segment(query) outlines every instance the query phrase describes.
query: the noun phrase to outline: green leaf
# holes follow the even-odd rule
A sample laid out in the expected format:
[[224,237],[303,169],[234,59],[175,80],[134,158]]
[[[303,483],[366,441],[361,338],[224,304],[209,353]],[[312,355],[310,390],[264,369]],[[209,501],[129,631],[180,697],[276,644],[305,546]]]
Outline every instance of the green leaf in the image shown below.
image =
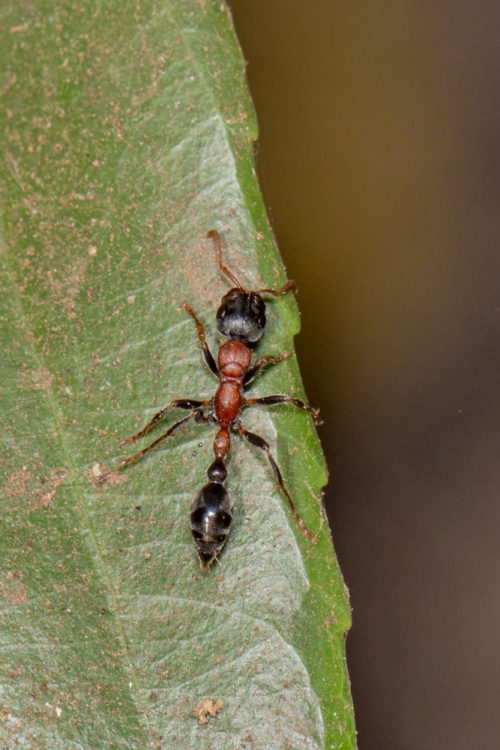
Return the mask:
[[[213,0],[69,3],[43,0],[34,4],[5,0],[2,10],[1,296],[2,504],[0,514],[0,665],[0,738],[4,746],[47,748],[353,748],[355,740],[343,645],[350,614],[319,496],[327,474],[310,416],[287,406],[245,412],[245,424],[269,440],[296,505],[310,530],[321,532],[317,547],[303,537],[276,486],[265,454],[234,438],[226,483],[235,503],[235,522],[219,564],[202,573],[190,538],[189,508],[211,461],[214,426],[191,423],[137,465],[118,472],[118,440],[135,432],[162,405],[177,397],[211,397],[216,381],[204,365],[193,322],[178,305],[187,299],[204,323],[211,348],[215,352],[214,312],[228,285],[217,269],[213,244],[203,238],[212,227],[224,231],[226,263],[248,288],[279,287],[286,278],[270,232],[254,174],[252,148],[257,126],[243,76],[243,63],[226,6]],[[270,302],[268,326],[256,354],[277,354],[290,348],[299,326],[295,301],[288,295]],[[291,359],[265,372],[251,388],[255,396],[281,392],[304,396],[296,362]],[[215,715],[204,724],[203,699],[213,699]]]

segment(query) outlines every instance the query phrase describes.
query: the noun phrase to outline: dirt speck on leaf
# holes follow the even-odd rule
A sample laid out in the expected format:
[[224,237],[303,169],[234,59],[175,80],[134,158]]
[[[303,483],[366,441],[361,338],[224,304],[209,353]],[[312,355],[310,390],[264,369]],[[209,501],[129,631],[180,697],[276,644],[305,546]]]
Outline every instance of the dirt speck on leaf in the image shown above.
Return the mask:
[[125,476],[119,472],[110,470],[108,467],[97,462],[95,462],[92,466],[86,469],[85,473],[85,477],[88,482],[92,483],[95,491],[101,491],[105,485],[114,486],[126,480]]
[[24,583],[22,583],[23,575],[22,571],[7,571],[0,576],[0,596],[11,605],[17,605],[25,603],[28,599],[28,590]]
[[48,478],[44,480],[44,490],[36,490],[34,493],[35,502],[30,506],[29,510],[34,511],[49,506],[56,493],[57,487],[63,482],[67,475],[67,471],[63,469],[59,468],[51,471]]
[[24,390],[31,390],[40,391],[49,389],[52,384],[54,377],[52,373],[45,367],[41,367],[33,370],[22,370],[18,373],[18,377],[17,381],[18,387]]
[[201,702],[195,705],[192,710],[192,715],[198,718],[198,722],[200,725],[204,725],[208,723],[208,716],[214,717],[222,710],[225,704],[223,700],[216,701],[211,698],[203,698]]
[[2,497],[17,500],[26,500],[31,502],[28,508],[29,512],[35,511],[50,505],[59,485],[63,482],[67,475],[66,469],[59,467],[52,469],[48,475],[41,475],[36,476],[27,466],[23,466],[21,469],[10,474],[0,489]]

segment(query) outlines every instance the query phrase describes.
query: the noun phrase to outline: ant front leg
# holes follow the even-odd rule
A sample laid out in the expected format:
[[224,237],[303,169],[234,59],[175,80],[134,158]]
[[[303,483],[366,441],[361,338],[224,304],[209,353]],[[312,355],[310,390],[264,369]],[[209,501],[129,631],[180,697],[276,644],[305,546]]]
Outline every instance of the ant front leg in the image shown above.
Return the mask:
[[135,442],[146,435],[158,422],[162,420],[170,409],[177,408],[192,410],[211,405],[211,401],[202,401],[190,399],[177,399],[168,404],[155,414],[149,423],[136,434],[126,439],[119,440],[119,446],[127,445]]
[[297,407],[310,413],[316,425],[322,424],[319,414],[319,409],[309,406],[302,401],[293,397],[282,395],[272,395],[268,396],[249,399],[245,399],[243,406],[245,408],[256,405],[269,406],[278,405],[284,403],[291,403]]
[[279,487],[287,499],[290,509],[302,532],[313,544],[317,544],[318,538],[308,530],[297,511],[289,493],[284,484],[281,472],[271,452],[269,444],[260,436],[247,430],[240,424],[236,428],[241,436],[253,445],[260,448],[266,453]]
[[184,302],[180,305],[184,309],[191,315],[195,323],[199,340],[205,361],[207,365],[214,375],[218,377],[219,374],[217,366],[213,356],[211,353],[206,340],[204,328],[193,309],[190,305]]

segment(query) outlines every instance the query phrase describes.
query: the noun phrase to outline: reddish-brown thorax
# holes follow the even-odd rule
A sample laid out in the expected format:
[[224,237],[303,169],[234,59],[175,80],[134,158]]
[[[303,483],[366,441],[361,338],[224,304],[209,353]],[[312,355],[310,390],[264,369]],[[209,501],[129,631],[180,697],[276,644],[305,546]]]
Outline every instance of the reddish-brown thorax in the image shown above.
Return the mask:
[[214,408],[215,416],[220,425],[220,429],[214,440],[214,451],[216,459],[223,461],[229,452],[230,445],[229,426],[236,420],[240,413],[243,400],[243,383],[245,374],[251,362],[251,351],[244,343],[236,340],[229,340],[220,347],[218,357],[219,378],[220,382],[214,398]]

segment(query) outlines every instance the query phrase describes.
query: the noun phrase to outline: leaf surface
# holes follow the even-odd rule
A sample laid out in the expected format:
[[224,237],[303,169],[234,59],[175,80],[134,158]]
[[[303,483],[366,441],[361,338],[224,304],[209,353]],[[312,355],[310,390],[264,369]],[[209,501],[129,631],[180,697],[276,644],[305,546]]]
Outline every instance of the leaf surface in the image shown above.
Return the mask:
[[[193,322],[178,305],[187,299],[204,323],[212,352],[217,348],[213,314],[227,285],[217,270],[213,245],[204,238],[209,228],[224,231],[226,263],[248,288],[279,287],[286,280],[266,219],[254,173],[252,147],[257,127],[243,77],[243,63],[225,5],[210,1],[49,3],[21,4],[11,1],[3,4],[1,42],[3,62],[1,194],[1,331],[0,394],[2,402],[0,578],[0,739],[18,748],[61,748],[298,748],[354,748],[354,730],[342,641],[350,620],[347,602],[319,497],[327,475],[311,417],[288,406],[245,413],[245,425],[267,438],[277,456],[291,494],[308,527],[321,533],[317,548],[302,536],[276,486],[266,456],[234,439],[227,485],[235,503],[235,521],[219,565],[200,572],[191,540],[188,510],[212,459],[213,426],[189,424],[141,462],[120,473],[118,440],[136,432],[158,408],[177,397],[210,398],[216,382],[203,363]],[[288,296],[270,302],[267,329],[255,356],[288,350],[299,325],[295,301]],[[252,387],[253,396],[280,392],[304,396],[296,362],[291,359],[265,372]],[[217,716],[204,713],[202,700],[213,699]]]

